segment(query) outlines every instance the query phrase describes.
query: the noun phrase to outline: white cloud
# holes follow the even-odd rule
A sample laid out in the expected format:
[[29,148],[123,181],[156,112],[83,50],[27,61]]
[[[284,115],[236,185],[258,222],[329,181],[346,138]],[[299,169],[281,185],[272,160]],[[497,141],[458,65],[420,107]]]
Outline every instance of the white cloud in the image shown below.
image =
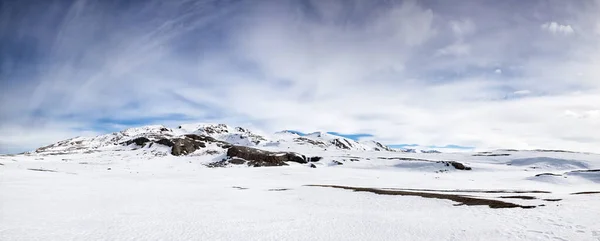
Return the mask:
[[470,46],[466,44],[458,42],[453,44],[452,44],[438,50],[436,54],[442,56],[447,55],[458,56],[462,56],[470,54]]
[[531,94],[531,91],[527,90],[521,90],[513,92],[513,94],[518,95],[527,95]]
[[554,34],[570,35],[574,33],[574,29],[570,26],[572,25],[563,25],[556,22],[548,22],[541,25],[541,27],[542,29],[551,33]]
[[462,38],[466,36],[474,33],[476,29],[475,25],[473,21],[469,19],[461,19],[463,20],[458,20],[450,21],[449,25],[454,33],[458,38]]
[[[143,10],[160,19],[138,22],[142,13],[136,11],[117,16],[115,21],[106,20],[103,27],[95,26],[106,19],[97,7],[79,6],[77,11],[81,13],[63,24],[61,35],[52,46],[52,67],[41,70],[37,80],[3,92],[0,98],[0,135],[7,136],[0,145],[14,149],[33,148],[59,139],[86,133],[99,118],[151,118],[175,113],[185,115],[187,120],[155,121],[171,125],[183,122],[206,121],[252,126],[270,131],[293,129],[303,131],[324,130],[345,133],[370,133],[387,144],[413,143],[442,146],[452,144],[482,148],[551,148],[593,151],[599,145],[600,127],[596,116],[600,101],[599,43],[585,33],[574,34],[571,26],[548,23],[547,32],[570,35],[569,41],[540,34],[538,22],[526,18],[529,12],[476,2],[485,12],[474,12],[467,16],[447,12],[449,8],[422,5],[414,1],[398,4],[366,1],[349,4],[335,1],[307,6],[281,1],[241,6],[220,10],[173,1],[160,9],[150,4]],[[592,9],[580,9],[582,17],[572,20],[573,27],[600,20]],[[79,31],[97,31],[106,38],[90,39]],[[528,97],[505,99],[510,94]],[[41,110],[43,115],[30,115]]]

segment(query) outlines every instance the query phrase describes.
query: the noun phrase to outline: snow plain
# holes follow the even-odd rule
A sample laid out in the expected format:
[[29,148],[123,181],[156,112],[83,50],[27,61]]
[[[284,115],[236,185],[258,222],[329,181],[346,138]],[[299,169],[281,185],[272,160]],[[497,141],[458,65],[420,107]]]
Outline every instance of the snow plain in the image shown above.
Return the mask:
[[[134,150],[61,155],[36,155],[0,156],[0,240],[600,240],[600,194],[571,194],[577,192],[600,191],[599,172],[572,174],[572,170],[600,168],[600,156],[595,154],[513,151],[507,156],[475,156],[471,153],[404,153],[365,151],[314,151],[306,155],[319,154],[325,158],[314,169],[302,164],[279,167],[242,167],[208,168],[204,165],[222,157],[206,156],[151,156],[145,148]],[[529,209],[516,208],[494,209],[487,206],[456,206],[454,201],[410,196],[397,196],[322,187],[314,187],[309,184],[340,185],[356,187],[449,190],[538,190],[552,192],[517,194],[462,192],[457,193],[537,207]],[[439,163],[382,158],[417,158],[431,160],[457,160],[471,167],[471,171],[455,170]],[[529,200],[499,197],[509,195],[528,195],[537,199]],[[541,173],[553,173],[560,176],[549,175],[534,176]],[[333,160],[339,160],[344,165],[333,165]],[[546,201],[542,199],[562,199],[558,201]]]

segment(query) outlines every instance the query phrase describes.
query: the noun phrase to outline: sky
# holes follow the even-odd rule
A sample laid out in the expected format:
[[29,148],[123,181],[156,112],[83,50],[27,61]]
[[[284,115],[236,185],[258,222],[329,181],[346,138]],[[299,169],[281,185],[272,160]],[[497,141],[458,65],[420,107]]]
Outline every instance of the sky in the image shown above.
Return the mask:
[[96,135],[134,126],[153,124],[175,126],[182,123],[205,122],[223,123],[274,132],[287,129],[304,132],[321,131],[365,135],[386,144],[415,144],[427,146],[457,146],[481,148],[550,149],[597,152],[600,142],[600,1],[531,0],[397,1],[389,0],[335,1],[321,0],[289,1],[285,0],[157,1],[78,0],[74,1],[0,0],[0,154],[29,150],[70,137]]

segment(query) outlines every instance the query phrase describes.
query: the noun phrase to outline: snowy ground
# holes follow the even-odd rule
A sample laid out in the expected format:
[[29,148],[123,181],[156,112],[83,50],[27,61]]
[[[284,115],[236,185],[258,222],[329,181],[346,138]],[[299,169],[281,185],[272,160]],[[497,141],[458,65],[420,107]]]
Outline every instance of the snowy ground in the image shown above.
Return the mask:
[[[511,156],[474,156],[470,153],[450,154],[423,154],[372,152],[329,152],[315,169],[299,164],[281,167],[250,168],[246,167],[208,168],[202,165],[220,157],[151,157],[138,150],[120,152],[46,156],[0,156],[0,240],[600,240],[600,194],[571,195],[576,192],[600,191],[599,172],[581,173],[570,171],[600,168],[600,156],[589,154],[534,152],[507,152]],[[305,186],[311,184],[340,185],[356,187],[449,190],[464,190],[457,193],[537,207],[529,209],[516,208],[494,209],[487,206],[455,206],[453,201],[410,196],[395,196],[323,187]],[[460,161],[474,169],[470,171],[453,170],[440,163],[379,158],[396,157]],[[535,190],[552,192],[515,194],[464,192],[468,190]],[[499,197],[515,195],[533,196],[532,200]],[[344,165],[332,165],[333,160],[342,161]],[[546,175],[535,177],[541,173],[553,173],[560,176]],[[542,199],[562,199],[558,201],[546,201]]]

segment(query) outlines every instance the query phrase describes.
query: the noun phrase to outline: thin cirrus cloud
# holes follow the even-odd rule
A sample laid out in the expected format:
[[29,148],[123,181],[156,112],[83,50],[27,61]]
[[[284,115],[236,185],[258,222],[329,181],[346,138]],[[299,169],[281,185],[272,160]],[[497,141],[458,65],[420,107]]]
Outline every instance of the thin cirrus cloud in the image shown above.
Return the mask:
[[58,1],[29,4],[23,1],[3,3],[0,14],[0,152],[22,151],[78,135],[94,135],[140,124],[163,124],[172,126],[187,122],[223,122],[271,132],[288,129],[309,132],[323,130],[341,133],[365,133],[387,144],[417,143],[423,146],[450,147],[454,145],[481,148],[550,148],[591,151],[600,144],[600,120],[596,114],[600,109],[600,44],[597,40],[600,35],[600,7],[598,1],[463,1],[456,3],[441,1],[256,1],[89,1]]

